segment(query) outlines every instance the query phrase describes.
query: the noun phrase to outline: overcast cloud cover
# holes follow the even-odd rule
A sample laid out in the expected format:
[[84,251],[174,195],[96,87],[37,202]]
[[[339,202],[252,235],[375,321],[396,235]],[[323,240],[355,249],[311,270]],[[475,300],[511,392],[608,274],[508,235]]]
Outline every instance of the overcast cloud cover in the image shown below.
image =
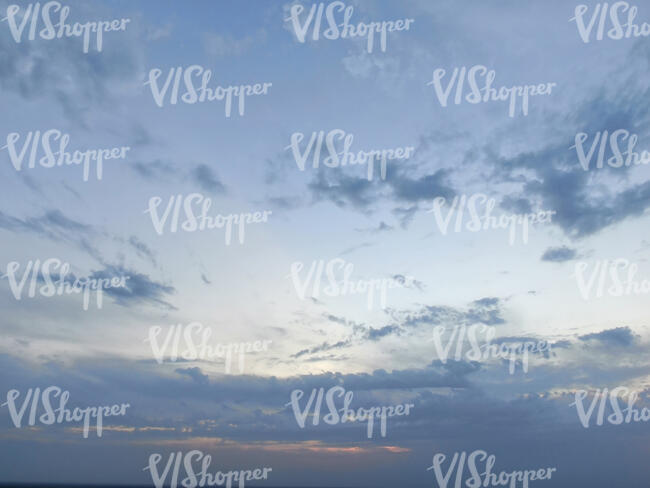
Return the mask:
[[[573,404],[576,391],[625,386],[640,393],[636,408],[650,405],[650,339],[647,293],[583,295],[576,272],[584,264],[585,275],[620,258],[635,264],[637,282],[650,277],[650,165],[631,165],[582,168],[574,146],[577,133],[587,133],[586,151],[597,132],[626,130],[638,136],[636,151],[650,150],[650,38],[637,37],[583,41],[573,18],[580,2],[588,5],[587,23],[597,2],[495,0],[373,2],[353,0],[353,23],[414,18],[409,30],[388,33],[385,53],[377,42],[369,54],[365,39],[298,39],[289,19],[293,2],[67,1],[70,23],[129,18],[126,30],[104,33],[102,52],[83,52],[81,38],[42,39],[15,41],[7,19],[0,24],[0,146],[11,132],[21,134],[57,129],[70,135],[69,150],[129,146],[125,158],[104,161],[101,181],[93,171],[85,182],[81,166],[14,168],[7,148],[0,149],[0,372],[0,404],[9,391],[56,385],[70,392],[69,407],[130,403],[126,416],[104,418],[104,435],[82,438],[79,423],[14,427],[7,405],[0,408],[0,481],[154,485],[146,468],[150,454],[198,449],[213,456],[211,471],[270,466],[270,478],[250,486],[438,487],[431,467],[433,454],[481,450],[496,455],[495,472],[556,467],[552,479],[530,482],[537,487],[647,487],[650,479],[648,422],[583,427]],[[410,415],[388,419],[387,436],[366,437],[365,423],[298,425],[289,403],[292,391],[336,387],[354,392],[353,407],[413,403]],[[477,66],[496,70],[495,87],[555,82],[551,95],[530,97],[527,115],[509,116],[507,102],[453,104],[442,107],[430,82],[435,69],[445,68],[444,88],[454,68]],[[192,65],[213,70],[209,86],[271,83],[266,95],[247,96],[243,117],[235,101],[229,118],[220,102],[157,106],[148,82],[151,69],[161,69],[160,87],[172,67]],[[127,277],[126,286],[106,289],[100,309],[92,295],[87,311],[79,294],[15,299],[6,271],[10,262],[26,263],[50,258],[70,263],[69,279]],[[147,211],[151,197],[161,197],[160,215],[172,195],[199,193],[213,200],[209,215],[268,211],[268,222],[247,225],[243,244],[235,229],[228,246],[222,229],[158,234]],[[367,178],[366,166],[314,167],[310,158],[301,172],[290,148],[292,133],[303,132],[302,152],[313,133],[337,129],[354,135],[353,151],[413,146],[411,158],[389,161],[385,177]],[[211,344],[268,341],[266,350],[247,354],[242,369],[235,360],[229,372],[222,357],[158,363],[148,339],[150,329],[196,322],[212,329]],[[494,215],[554,211],[550,223],[529,225],[527,242],[503,229],[454,232],[455,216],[444,235],[432,210],[436,197],[446,198],[445,217],[453,199],[479,194],[495,199]],[[294,263],[303,262],[302,281],[313,264],[339,258],[353,265],[352,280],[392,280],[401,284],[369,308],[366,294],[330,296],[323,292],[301,299],[291,275]],[[500,358],[440,357],[432,337],[440,329],[446,339],[460,326],[496,331],[494,342],[548,341],[551,351],[531,353],[526,371]],[[650,22],[650,3],[639,1],[636,23]],[[0,18],[12,3],[0,0]]]

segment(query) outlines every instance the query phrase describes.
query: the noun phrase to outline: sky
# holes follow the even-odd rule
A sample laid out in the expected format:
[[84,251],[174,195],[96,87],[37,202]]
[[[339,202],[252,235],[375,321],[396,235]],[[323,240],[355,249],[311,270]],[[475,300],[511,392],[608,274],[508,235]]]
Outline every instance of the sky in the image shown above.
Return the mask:
[[[268,480],[252,481],[249,486],[439,487],[432,465],[435,454],[446,454],[445,471],[455,453],[483,450],[496,456],[496,472],[555,467],[552,479],[532,481],[531,486],[647,487],[650,432],[645,422],[583,426],[574,403],[578,392],[624,387],[638,392],[637,409],[648,404],[650,364],[647,314],[650,244],[650,168],[646,164],[596,167],[599,150],[612,157],[611,139],[593,144],[598,133],[637,135],[636,151],[650,150],[649,92],[650,44],[647,36],[597,39],[598,22],[613,30],[612,17],[594,18],[594,31],[583,41],[575,4],[562,1],[347,1],[352,24],[413,19],[406,30],[387,32],[384,51],[377,36],[369,53],[367,37],[327,39],[325,14],[318,40],[309,27],[302,43],[300,31],[314,4],[271,0],[238,2],[68,1],[68,24],[129,18],[124,29],[104,33],[100,52],[92,32],[87,53],[80,37],[29,40],[30,21],[16,43],[8,16],[19,24],[29,3],[20,1],[18,15],[2,0],[0,13],[0,179],[0,404],[13,389],[20,392],[18,408],[30,389],[56,386],[70,393],[69,408],[129,403],[125,415],[105,418],[102,435],[82,435],[83,422],[26,425],[15,426],[7,403],[0,408],[0,481],[151,485],[150,455],[198,450],[213,457],[210,471],[272,467]],[[299,424],[291,404],[292,392],[303,390],[302,409],[312,391],[339,386],[354,394],[353,408],[413,404],[409,414],[388,418],[386,433],[367,436],[365,422]],[[43,146],[22,146],[28,134],[52,129],[69,135],[68,151],[129,147],[122,158],[106,159],[99,180],[93,162],[85,182],[82,165],[28,166],[30,147],[43,157]],[[555,83],[548,94],[529,97],[526,115],[518,104],[511,117],[508,102],[471,103],[450,81],[456,67],[494,69],[494,88]],[[250,85],[242,113],[235,97],[228,117],[224,101],[170,104],[173,81],[160,107],[155,98],[173,68],[210,69],[209,88]],[[173,358],[166,348],[158,362],[150,331],[160,326],[156,345],[194,322],[210,330],[209,345],[266,343],[229,364],[223,355]],[[105,288],[100,307],[93,292],[86,308],[80,293],[27,296],[46,282],[44,272],[22,275],[28,264],[53,258],[70,265],[67,278],[125,278],[123,286]],[[327,166],[327,143],[299,162],[310,141],[337,129],[352,137],[350,153],[412,147],[409,158],[388,160],[384,179],[377,163],[371,180],[364,165]],[[454,357],[453,334],[464,327],[492,331],[495,343],[546,341],[550,348],[512,366],[504,357]],[[530,224],[527,237],[489,226],[473,232],[452,213],[446,232],[441,224],[453,202],[470,201],[494,200],[493,216],[549,212],[549,222]],[[209,217],[251,213],[242,235],[235,223],[229,239],[223,228],[189,231],[182,227],[188,194],[211,202]],[[328,282],[328,270],[340,284],[346,265],[353,283],[386,283],[386,295],[343,292]],[[616,293],[611,262],[624,270],[634,267],[640,293]],[[650,20],[650,4],[619,4],[618,9],[637,6],[636,25]],[[585,133],[580,149],[594,151],[590,165],[583,169],[576,142]],[[586,26],[599,3],[583,0],[588,9],[582,20]],[[12,149],[27,151],[22,166],[12,161]],[[169,231],[178,194],[179,229]],[[14,284],[27,277],[17,299]],[[331,135],[339,152],[345,138]],[[439,344],[453,344],[448,359]],[[615,139],[623,152],[630,138]],[[450,88],[446,105],[437,94]]]

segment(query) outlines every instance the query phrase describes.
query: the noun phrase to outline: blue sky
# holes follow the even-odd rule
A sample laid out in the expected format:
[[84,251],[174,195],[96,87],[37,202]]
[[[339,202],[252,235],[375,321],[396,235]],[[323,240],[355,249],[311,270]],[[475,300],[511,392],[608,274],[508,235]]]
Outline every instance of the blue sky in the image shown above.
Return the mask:
[[[560,2],[408,1],[402,2],[351,2],[354,22],[414,18],[410,30],[389,33],[386,51],[367,52],[364,39],[298,41],[289,21],[290,2],[70,2],[70,21],[131,18],[126,31],[105,33],[103,51],[83,53],[80,39],[14,41],[6,21],[0,25],[0,136],[55,128],[70,135],[70,149],[131,147],[125,159],[104,161],[103,179],[83,181],[80,167],[14,169],[6,149],[0,151],[0,227],[2,264],[55,257],[70,263],[75,276],[129,276],[127,289],[105,293],[104,306],[83,311],[79,295],[14,299],[8,280],[0,280],[0,392],[56,385],[69,390],[75,406],[131,403],[128,415],[107,420],[104,436],[84,439],[67,424],[16,429],[4,406],[0,411],[0,481],[148,484],[152,480],[144,468],[150,453],[197,449],[212,453],[215,467],[273,466],[268,486],[430,486],[432,455],[482,449],[497,455],[497,469],[558,468],[548,486],[647,486],[647,426],[641,423],[583,429],[571,404],[575,390],[628,386],[646,394],[648,373],[647,294],[583,298],[576,284],[575,263],[622,258],[638,264],[638,279],[648,277],[650,184],[648,165],[582,170],[573,146],[576,134],[623,129],[638,135],[637,152],[650,147],[647,84],[650,50],[647,37],[582,42],[572,18],[576,5]],[[337,386],[353,391],[360,405],[414,403],[413,414],[389,421],[387,438],[366,439],[363,428],[343,425],[299,428],[287,403],[292,390]],[[430,339],[435,326],[453,327],[476,324],[494,326],[498,336],[550,341],[554,354],[532,356],[529,372],[509,375],[507,364],[498,360],[441,362]],[[195,322],[212,327],[214,343],[272,341],[267,351],[247,356],[245,373],[224,374],[222,361],[203,360],[158,364],[146,340],[150,327]],[[440,105],[430,82],[434,69],[476,65],[496,70],[495,87],[556,82],[551,96],[531,97],[528,116],[509,117],[506,103]],[[146,211],[151,197],[193,193],[210,197],[214,214],[271,211],[269,222],[247,226],[245,242],[225,245],[222,230],[157,234]],[[434,198],[479,194],[496,199],[498,214],[554,210],[552,223],[531,227],[528,242],[509,245],[506,231],[441,233],[430,210]],[[225,116],[222,102],[157,106],[147,82],[150,70],[192,65],[212,70],[211,85],[272,83],[267,95],[247,97],[244,115]],[[366,180],[365,167],[299,169],[289,149],[292,134],[335,130],[354,135],[353,151],[414,146],[413,158],[388,163],[387,179]],[[292,263],[337,259],[353,263],[355,280],[412,276],[418,284],[389,290],[387,307],[369,309],[362,294],[300,300],[290,278]],[[637,24],[650,19],[650,6],[639,4]]]

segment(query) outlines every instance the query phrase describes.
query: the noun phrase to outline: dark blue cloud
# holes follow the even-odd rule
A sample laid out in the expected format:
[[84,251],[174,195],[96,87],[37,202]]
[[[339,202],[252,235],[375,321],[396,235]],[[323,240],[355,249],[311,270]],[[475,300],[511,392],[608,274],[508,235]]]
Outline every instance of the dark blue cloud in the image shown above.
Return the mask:
[[225,185],[221,182],[212,168],[204,164],[198,164],[191,172],[191,176],[194,182],[198,184],[201,189],[211,194],[223,194],[226,190]]
[[580,340],[585,341],[596,341],[605,346],[626,347],[632,346],[636,343],[638,336],[632,332],[632,330],[628,327],[620,327],[612,329],[604,330],[600,332],[583,335],[579,337]]
[[201,371],[200,367],[192,367],[188,368],[178,368],[174,371],[181,375],[185,375],[189,377],[194,381],[200,384],[208,384],[209,377]]
[[572,260],[577,257],[577,250],[564,246],[556,247],[548,248],[544,253],[541,258],[542,261],[553,262],[563,262]]
[[159,305],[169,309],[176,309],[173,305],[167,302],[165,299],[176,292],[173,286],[155,282],[147,275],[121,266],[109,265],[102,270],[91,273],[90,277],[97,279],[108,279],[121,276],[128,277],[125,287],[115,287],[107,288],[103,291],[108,295],[115,299],[117,304],[128,307],[144,303],[149,303]]

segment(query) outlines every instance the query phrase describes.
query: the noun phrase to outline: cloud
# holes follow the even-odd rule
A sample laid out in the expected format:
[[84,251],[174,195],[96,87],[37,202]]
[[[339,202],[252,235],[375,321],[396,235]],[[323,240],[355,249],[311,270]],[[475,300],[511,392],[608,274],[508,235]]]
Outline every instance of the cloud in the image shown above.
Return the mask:
[[407,288],[411,287],[416,288],[421,291],[423,291],[425,287],[424,283],[411,277],[411,279],[407,281],[407,277],[402,274],[396,274],[391,277],[403,286]]
[[130,236],[128,243],[134,248],[136,252],[139,256],[144,257],[150,260],[154,266],[157,266],[155,255],[151,249],[147,245],[141,241],[135,236]]
[[290,162],[285,154],[281,154],[275,158],[266,158],[264,162],[265,171],[264,174],[264,182],[268,185],[274,185],[286,181],[290,166]]
[[359,232],[365,232],[373,234],[377,234],[379,233],[388,231],[393,230],[393,226],[391,226],[387,224],[383,221],[381,221],[378,225],[377,227],[364,228],[360,228],[356,229],[355,230]]
[[46,211],[42,217],[22,219],[13,217],[0,212],[0,228],[12,231],[32,232],[53,238],[61,238],[65,232],[78,232],[85,233],[90,232],[91,226],[76,221],[67,217],[58,210]]
[[[179,175],[183,173],[180,166],[160,159],[157,159],[146,163],[139,161],[140,162],[131,163],[130,167],[141,177],[152,182],[168,182],[174,180],[178,180]],[[224,194],[226,191],[226,187],[218,177],[214,170],[205,164],[197,164],[185,173],[185,177],[189,179],[193,184],[197,185],[204,191],[211,194]]]
[[397,217],[400,222],[400,226],[405,229],[409,226],[413,219],[416,213],[419,209],[419,205],[413,205],[409,207],[398,207],[393,209],[392,213]]
[[[571,453],[583,441],[586,448],[597,437],[601,442],[604,435],[619,450],[630,442],[630,427],[583,429],[573,407],[575,387],[592,382],[620,382],[626,377],[647,375],[648,368],[632,368],[621,365],[598,370],[576,364],[541,368],[533,375],[510,376],[504,384],[503,375],[496,377],[480,365],[461,361],[433,362],[423,367],[351,373],[327,372],[286,377],[242,375],[210,375],[199,367],[172,367],[170,376],[169,368],[153,363],[147,367],[124,358],[115,359],[96,357],[69,361],[65,364],[45,361],[38,365],[30,365],[22,358],[0,354],[0,368],[7,373],[0,380],[0,389],[16,388],[22,392],[35,385],[57,385],[71,392],[70,406],[109,405],[122,401],[131,405],[127,419],[105,419],[107,428],[102,439],[79,439],[79,432],[55,425],[36,431],[14,428],[7,415],[3,416],[0,430],[6,450],[13,445],[13,436],[20,435],[33,452],[39,442],[55,442],[69,451],[74,442],[83,442],[84,449],[96,442],[105,446],[118,445],[127,458],[137,455],[144,459],[148,451],[138,451],[137,446],[164,446],[172,450],[184,450],[189,446],[204,448],[216,455],[239,457],[244,451],[249,459],[259,450],[276,450],[283,455],[297,442],[311,442],[318,438],[318,463],[326,462],[327,448],[341,446],[381,446],[397,444],[424,458],[441,449],[431,446],[430,432],[434,431],[445,452],[452,453],[468,445],[475,445],[498,454],[499,466],[520,466],[524,461],[507,461],[512,444],[522,439],[521,432],[535,436],[537,443],[545,446],[569,444]],[[388,419],[386,438],[365,439],[365,423],[349,423],[332,426],[307,422],[304,429],[298,427],[291,407],[287,406],[292,390],[302,390],[308,398],[312,391],[322,388],[326,391],[333,386],[341,386],[353,393],[352,408],[410,403],[414,405],[409,416]],[[556,465],[558,460],[542,460],[536,455],[524,462],[531,466]],[[305,359],[309,362],[339,362],[334,354]],[[548,379],[560,391],[552,394],[536,381]],[[648,426],[640,423],[633,427],[643,442]],[[483,305],[495,304],[493,299],[481,299]],[[305,450],[296,449],[292,462]],[[640,397],[645,398],[648,392],[642,390]],[[324,403],[321,415],[328,413]],[[521,394],[512,393],[519,386]],[[610,371],[605,379],[601,374]]]
[[399,335],[401,331],[400,327],[393,325],[388,325],[383,327],[375,329],[376,328],[369,327],[368,331],[367,336],[369,340],[374,341],[379,340],[379,339],[389,335],[395,334]]
[[378,328],[370,327],[329,314],[325,314],[325,318],[332,322],[351,327],[352,331],[348,336],[335,342],[326,341],[314,347],[302,349],[290,357],[296,359],[317,353],[352,347],[357,347],[370,342],[375,342],[383,338],[390,336],[396,337],[410,334],[410,330],[427,326],[443,325],[451,327],[480,323],[488,325],[501,325],[506,322],[502,317],[501,300],[493,297],[487,297],[471,302],[465,310],[446,306],[423,306],[416,311],[387,309],[387,312],[392,322]]
[[289,210],[295,209],[302,206],[302,200],[297,197],[270,197],[266,199],[270,204],[274,206],[282,209]]
[[30,176],[25,172],[19,172],[18,175],[21,181],[29,188],[34,192],[42,196],[45,196],[42,187]]
[[303,361],[308,362],[318,362],[341,361],[348,361],[351,357],[343,355],[327,354],[329,355],[317,356],[313,356],[309,358],[303,359]]
[[432,200],[439,196],[448,199],[453,198],[455,191],[448,185],[447,180],[449,174],[448,170],[441,169],[433,173],[416,178],[410,178],[404,175],[402,171],[396,171],[392,173],[387,177],[387,181],[392,188],[394,193],[394,198],[406,202],[413,203],[425,200]]
[[172,163],[158,159],[146,163],[144,162],[135,162],[130,164],[130,167],[141,177],[148,180],[159,180],[166,181],[168,177],[172,176],[178,171]]
[[200,384],[208,384],[209,377],[203,373],[199,367],[191,367],[189,368],[178,368],[174,371],[182,375],[186,375],[196,382]]
[[569,248],[565,246],[557,247],[548,248],[544,253],[541,258],[542,261],[553,262],[564,262],[572,260],[577,257],[577,250]]
[[[480,323],[487,325],[501,325],[506,322],[502,317],[501,300],[493,296],[472,301],[466,309],[458,309],[446,306],[423,306],[415,311],[389,309],[387,310],[391,323],[375,328],[358,323],[327,313],[323,315],[329,321],[352,328],[349,335],[335,342],[326,341],[316,346],[302,349],[290,356],[295,359],[319,353],[352,347],[358,347],[388,337],[410,336],[413,330],[429,326],[444,325],[450,327]],[[419,282],[419,288],[424,285]]]
[[629,347],[635,344],[638,338],[629,327],[617,327],[619,328],[610,329],[595,333],[579,336],[579,339],[583,341],[596,341],[605,346],[622,347]]
[[434,306],[426,305],[415,311],[402,311],[392,310],[388,313],[403,327],[415,327],[445,325],[451,326],[466,325],[471,325],[477,323],[481,323],[487,325],[500,325],[506,323],[502,316],[501,303],[500,299],[492,297],[488,297],[471,302],[466,309],[459,309],[448,306]]
[[[370,180],[349,175],[339,168],[319,171],[316,177],[307,185],[315,202],[326,200],[341,208],[350,208],[367,213],[375,212],[377,204],[387,200],[399,204],[392,211],[400,221],[402,228],[407,228],[419,207],[417,203],[433,199],[438,196],[449,198],[454,196],[455,192],[449,185],[447,181],[449,174],[448,170],[438,170],[433,173],[414,178],[406,175],[406,171],[401,167],[390,172],[385,181],[378,179]],[[391,227],[382,222],[377,231],[387,230]]]
[[342,317],[336,316],[332,314],[328,313],[323,313],[323,317],[329,321],[343,325],[353,325],[354,323]]
[[[39,217],[30,217],[22,219],[5,214],[0,211],[0,228],[13,232],[31,233],[58,242],[64,242],[78,248],[105,266],[106,261],[98,249],[93,245],[92,241],[108,234],[99,232],[92,226],[69,217],[58,210],[49,210]],[[151,261],[153,265],[157,266],[155,255],[149,247],[135,236],[130,236],[128,240],[115,236],[111,236],[113,240],[122,243],[127,243],[138,255]]]
[[263,33],[259,33],[256,37],[249,36],[239,39],[235,39],[226,35],[222,35],[209,32],[202,35],[203,47],[208,56],[215,58],[230,56],[240,56],[250,49],[257,42],[261,41],[264,37]]
[[[143,55],[138,42],[133,42],[134,29],[105,35],[102,52],[96,52],[93,47],[88,53],[82,53],[82,39],[77,37],[57,39],[49,42],[27,41],[15,43],[8,28],[2,28],[0,34],[0,85],[4,93],[13,93],[28,101],[55,101],[71,121],[84,125],[89,107],[100,108],[119,103],[126,87],[135,88],[138,83],[138,76],[142,73]],[[87,6],[78,3],[72,10],[74,17],[83,16]]]
[[[627,219],[641,216],[650,206],[650,181],[629,179],[625,185],[610,183],[615,179],[622,180],[631,167],[582,170],[577,160],[575,149],[569,150],[571,143],[565,140],[558,141],[556,137],[551,137],[539,149],[522,151],[515,155],[499,156],[497,150],[488,145],[483,149],[488,161],[492,162],[494,171],[490,179],[491,184],[514,183],[521,189],[521,193],[512,193],[501,202],[503,207],[524,210],[539,208],[555,211],[552,222],[560,227],[570,238],[584,238]],[[575,114],[576,122],[563,120],[563,133],[575,133],[577,126],[593,135],[596,131],[613,130],[634,126],[633,121],[640,123],[640,107],[647,107],[648,103],[628,103],[631,98],[646,99],[642,92],[646,89],[631,82],[628,90],[609,95],[601,91],[578,101],[570,113]],[[557,114],[549,115],[544,123],[554,125]]]
[[157,41],[161,39],[166,38],[170,36],[173,30],[173,25],[170,23],[165,23],[167,24],[156,26],[149,26],[146,31],[146,41]]
[[127,307],[144,303],[151,303],[163,306],[168,309],[177,309],[163,299],[177,292],[173,286],[161,284],[150,279],[149,276],[121,266],[112,265],[108,265],[105,269],[91,273],[90,278],[108,278],[124,276],[128,277],[125,287],[106,288],[103,292],[115,299],[117,304]]
[[151,145],[154,141],[152,136],[148,129],[138,122],[134,123],[130,132],[129,132],[131,139],[128,147],[136,148],[145,147]]
[[65,181],[61,181],[62,186],[70,193],[74,196],[79,200],[83,201],[83,199],[79,193],[66,182]]
[[345,174],[341,171],[320,171],[317,176],[308,186],[315,201],[327,200],[342,208],[349,207],[365,211],[375,202],[375,191],[373,183],[364,178],[351,177]]
[[218,178],[213,170],[208,166],[204,164],[198,164],[191,172],[191,176],[194,182],[198,183],[201,188],[205,191],[212,194],[221,194],[225,193],[226,189],[223,183]]
[[363,248],[371,247],[375,244],[368,242],[364,242],[357,245],[347,248],[339,253],[340,256],[346,255]]
[[347,339],[339,341],[335,343],[324,342],[317,346],[310,348],[304,349],[292,355],[291,357],[296,359],[301,357],[305,355],[329,351],[341,348],[346,347],[352,344],[352,338],[347,338]]
[[521,197],[517,198],[510,195],[506,195],[501,201],[500,206],[504,209],[513,213],[518,214],[528,214],[532,212],[532,207],[530,201],[525,198]]
[[46,212],[40,217],[31,217],[23,219],[8,215],[0,211],[0,229],[4,229],[12,232],[17,232],[32,233],[51,240],[59,242],[65,242],[79,248],[96,259],[101,260],[101,256],[98,250],[91,245],[90,239],[95,236],[95,232],[91,226],[65,216],[60,210],[51,210]]

